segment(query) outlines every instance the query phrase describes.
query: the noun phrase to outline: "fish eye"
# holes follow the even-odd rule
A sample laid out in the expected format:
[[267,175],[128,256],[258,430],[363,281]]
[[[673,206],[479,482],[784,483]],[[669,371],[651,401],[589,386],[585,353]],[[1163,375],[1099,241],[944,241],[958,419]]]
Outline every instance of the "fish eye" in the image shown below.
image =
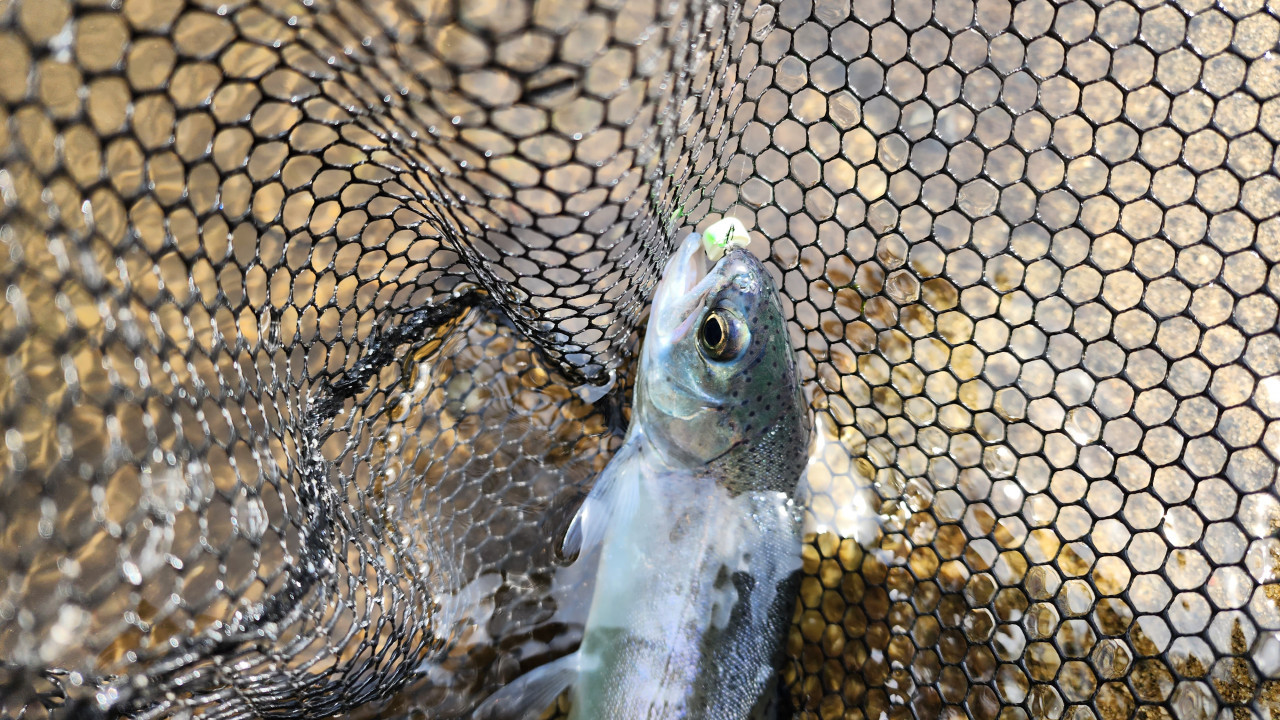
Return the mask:
[[698,330],[699,343],[705,355],[713,360],[722,361],[732,359],[741,353],[747,343],[749,333],[742,319],[735,314],[722,309],[713,309],[706,314]]

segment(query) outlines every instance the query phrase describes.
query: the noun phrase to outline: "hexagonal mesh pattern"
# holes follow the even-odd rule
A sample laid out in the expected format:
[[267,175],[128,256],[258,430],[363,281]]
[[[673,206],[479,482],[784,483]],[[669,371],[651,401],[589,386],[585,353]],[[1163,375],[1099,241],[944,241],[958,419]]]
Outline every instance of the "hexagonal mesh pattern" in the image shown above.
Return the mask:
[[[1280,713],[1280,495],[1280,356],[1274,264],[1280,254],[1280,6],[1260,0],[1157,2],[786,0],[777,3],[445,0],[185,1],[0,1],[0,431],[0,715],[185,717],[456,716],[517,671],[567,651],[576,638],[559,616],[554,543],[565,515],[620,439],[634,330],[659,269],[680,233],[730,214],[753,227],[752,249],[776,270],[818,426],[804,500],[812,534],[782,681],[800,718],[1267,718]],[[567,388],[622,377],[607,400],[590,406]]]

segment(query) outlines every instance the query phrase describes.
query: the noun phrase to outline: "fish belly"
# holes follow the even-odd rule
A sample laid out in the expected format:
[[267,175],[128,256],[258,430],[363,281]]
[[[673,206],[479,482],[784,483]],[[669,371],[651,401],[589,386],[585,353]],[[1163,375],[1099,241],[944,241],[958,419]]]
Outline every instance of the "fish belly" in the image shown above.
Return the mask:
[[788,580],[799,568],[799,529],[784,496],[776,492],[732,495],[707,476],[672,470],[654,472],[637,463],[618,476],[610,492],[629,492],[624,483],[631,482],[635,506],[603,540],[595,591],[581,649],[581,676],[574,690],[572,718],[583,720],[685,718],[701,720],[735,720],[749,717],[772,685],[776,654],[792,599]]

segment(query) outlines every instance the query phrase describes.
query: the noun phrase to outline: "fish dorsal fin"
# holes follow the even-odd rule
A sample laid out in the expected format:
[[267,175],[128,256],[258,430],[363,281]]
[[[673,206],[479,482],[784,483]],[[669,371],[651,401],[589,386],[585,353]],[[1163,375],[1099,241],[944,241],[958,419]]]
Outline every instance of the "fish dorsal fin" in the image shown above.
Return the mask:
[[628,521],[635,510],[639,497],[640,471],[642,455],[635,443],[629,441],[619,451],[600,475],[571,522],[562,545],[562,554],[566,557],[581,557],[589,554],[599,547],[609,528]]
[[501,688],[482,703],[472,715],[473,720],[537,720],[559,695],[571,686],[578,679],[580,668],[580,654],[576,652],[534,669]]

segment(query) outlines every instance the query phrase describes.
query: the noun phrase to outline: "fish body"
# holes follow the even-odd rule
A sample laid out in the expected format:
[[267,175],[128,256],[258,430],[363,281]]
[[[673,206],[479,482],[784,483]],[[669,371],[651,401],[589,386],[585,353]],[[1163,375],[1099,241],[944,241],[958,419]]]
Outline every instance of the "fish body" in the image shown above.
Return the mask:
[[640,363],[630,428],[623,446],[598,479],[570,529],[568,543],[583,562],[597,562],[593,594],[579,651],[518,678],[488,701],[476,716],[536,715],[566,688],[571,688],[571,719],[643,719],[737,720],[759,716],[769,701],[784,627],[791,615],[792,581],[800,565],[800,527],[792,496],[807,456],[808,418],[777,292],[763,266],[744,249],[730,249],[711,269],[699,235],[690,235],[666,267],[655,294]]

